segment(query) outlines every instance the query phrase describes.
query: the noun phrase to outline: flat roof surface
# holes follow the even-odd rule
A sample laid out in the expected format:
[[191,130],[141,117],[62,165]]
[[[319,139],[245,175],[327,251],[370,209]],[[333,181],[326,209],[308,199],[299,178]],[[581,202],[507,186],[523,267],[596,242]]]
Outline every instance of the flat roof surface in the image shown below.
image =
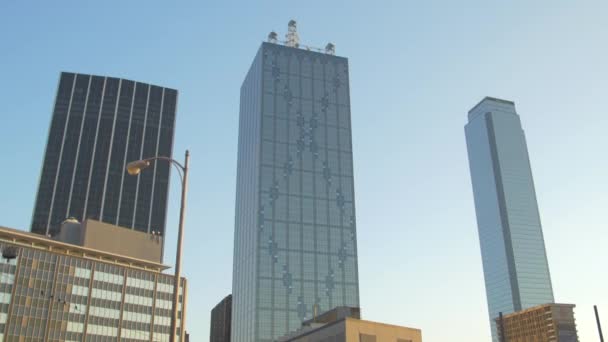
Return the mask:
[[503,104],[512,105],[514,106],[516,104],[512,101],[506,100],[493,97],[486,96],[471,109],[470,109],[468,113],[470,113],[472,112],[483,103],[487,101],[491,101],[496,102]]
[[333,54],[329,54],[322,51],[318,51],[319,48],[310,48],[307,46],[302,44],[298,47],[294,47],[285,45],[286,44],[280,43],[262,42],[262,43],[261,47],[266,46],[276,46],[287,49],[292,49],[298,51],[307,52],[317,54],[323,56],[327,56],[333,58],[338,58],[348,60],[348,58],[344,56]]
[[147,82],[144,82],[130,79],[122,77],[103,75],[92,74],[79,72],[71,71],[61,71],[61,74],[70,74],[87,76],[96,77],[108,78],[120,80],[148,85],[167,89],[175,91],[179,93],[177,89]]
[[562,307],[573,308],[576,306],[573,304],[551,303],[546,303],[548,304],[543,304],[539,305],[519,311],[508,314],[504,314],[502,318],[508,318],[535,311],[543,309],[549,307]]
[[146,260],[111,253],[100,250],[85,247],[66,243],[51,239],[41,235],[7,227],[0,226],[0,239],[8,241],[18,245],[31,248],[43,249],[52,252],[59,253],[63,250],[65,255],[73,254],[77,256],[96,261],[113,263],[125,267],[142,268],[151,271],[161,272],[170,268],[170,266]]
[[300,338],[307,335],[313,334],[337,324],[344,322],[364,323],[393,328],[403,329],[417,331],[421,333],[421,329],[402,326],[360,319],[352,317],[345,317],[331,322],[325,323],[315,323],[320,325],[318,326],[305,326],[300,328],[299,330],[293,331],[277,339],[278,341],[285,342],[291,341],[295,339]]

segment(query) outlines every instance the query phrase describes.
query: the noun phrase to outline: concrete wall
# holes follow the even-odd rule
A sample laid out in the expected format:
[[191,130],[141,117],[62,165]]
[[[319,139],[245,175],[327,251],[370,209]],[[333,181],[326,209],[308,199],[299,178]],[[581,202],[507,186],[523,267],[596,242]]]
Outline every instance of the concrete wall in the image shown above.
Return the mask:
[[101,250],[107,252],[160,263],[162,255],[162,237],[97,221],[89,219],[83,224],[83,247]]
[[392,325],[348,318],[346,320],[346,342],[358,342],[362,340],[360,335],[368,335],[375,336],[375,342],[394,342],[398,341],[409,342],[422,342],[421,330],[399,326]]
[[325,341],[346,342],[422,342],[421,330],[410,328],[349,318],[319,327],[310,327],[301,331],[300,333],[294,333],[295,336],[281,340],[292,342],[321,342]]

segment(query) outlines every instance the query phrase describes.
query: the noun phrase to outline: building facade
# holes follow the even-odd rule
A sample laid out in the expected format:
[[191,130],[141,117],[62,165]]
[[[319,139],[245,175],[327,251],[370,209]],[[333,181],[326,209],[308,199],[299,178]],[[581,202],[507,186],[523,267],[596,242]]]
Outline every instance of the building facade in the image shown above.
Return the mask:
[[338,307],[322,314],[320,316],[303,323],[301,328],[278,339],[278,342],[325,342],[329,341],[338,342],[422,342],[422,334],[420,329],[411,328],[375,322],[362,320],[360,318],[360,312],[359,308]]
[[177,90],[116,78],[63,72],[60,76],[59,84],[51,121],[32,222],[31,231],[42,235],[55,235],[63,221],[70,216],[81,222],[88,218],[149,233],[159,231],[164,237],[170,169],[168,163],[155,163],[151,169],[136,177],[127,175],[124,168],[128,162],[158,155],[171,156],[173,140],[177,98]]
[[59,234],[52,236],[53,240],[85,247],[127,257],[161,263],[162,236],[151,234],[129,229],[90,219],[86,219],[82,224],[74,220],[66,220],[61,227]]
[[469,111],[465,130],[484,272],[485,283],[493,340],[497,341],[495,321],[500,312],[506,314],[554,301],[551,281],[532,174],[524,133],[513,102],[487,97]]
[[[58,242],[38,235],[0,227],[0,248],[3,258],[0,262],[0,341],[123,341],[127,342],[146,341],[169,341],[171,314],[173,294],[173,275],[160,273],[168,267],[158,263],[118,255],[79,246]],[[180,336],[184,336],[186,291],[186,280],[182,278],[181,282],[178,325]]]
[[210,342],[230,342],[232,307],[232,295],[228,295],[219,303],[212,309],[211,313],[210,336]]
[[[550,342],[579,342],[573,310],[576,305],[568,304],[545,304],[503,316],[502,323],[499,318],[496,321],[498,329],[499,340],[511,342],[533,342],[537,341]],[[504,330],[504,339],[502,338]]]
[[347,58],[271,43],[262,43],[241,88],[238,154],[233,281],[233,305],[232,338],[234,342],[255,341],[271,341],[299,327],[302,321],[312,317],[313,307],[320,312],[338,306],[359,306],[357,255],[348,63]]

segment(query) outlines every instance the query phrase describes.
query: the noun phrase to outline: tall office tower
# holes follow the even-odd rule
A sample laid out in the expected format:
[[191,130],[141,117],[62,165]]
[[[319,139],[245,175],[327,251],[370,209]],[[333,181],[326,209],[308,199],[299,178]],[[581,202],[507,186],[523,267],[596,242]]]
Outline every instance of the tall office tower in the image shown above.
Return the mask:
[[33,216],[31,229],[34,233],[55,235],[66,218],[73,217],[82,222],[88,218],[144,232],[158,232],[164,235],[170,170],[168,163],[157,163],[137,177],[127,175],[124,168],[128,162],[158,155],[171,156],[172,152],[177,95],[176,90],[123,79],[63,72],[60,77]]
[[231,334],[232,300],[232,295],[228,295],[213,308],[211,312],[210,337],[210,342],[231,342],[230,332]]
[[[288,46],[265,42],[261,45],[241,88],[234,250],[232,338],[234,342],[253,341],[272,341],[300,327],[301,322],[312,317],[314,312],[322,312],[337,306],[359,306],[359,301],[350,112],[348,64],[347,58],[334,56],[331,49],[324,53],[298,48],[294,26],[288,35]],[[270,34],[270,42],[276,35]]]
[[468,122],[465,129],[483,265],[486,290],[493,340],[497,341],[495,320],[500,312],[507,314],[542,304],[553,303],[554,299],[533,180],[524,133],[513,102],[487,97],[469,111]]

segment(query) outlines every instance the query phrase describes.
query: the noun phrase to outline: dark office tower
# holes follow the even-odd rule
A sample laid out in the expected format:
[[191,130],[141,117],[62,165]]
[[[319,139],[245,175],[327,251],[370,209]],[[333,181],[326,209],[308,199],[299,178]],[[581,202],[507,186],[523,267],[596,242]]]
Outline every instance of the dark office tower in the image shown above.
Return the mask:
[[219,303],[212,309],[211,313],[210,336],[210,342],[230,342],[231,324],[232,302],[232,295],[228,295]]
[[485,283],[493,340],[497,342],[496,319],[500,313],[508,314],[543,304],[553,303],[554,298],[532,174],[524,132],[513,102],[494,98],[487,97],[468,112],[468,123],[465,128],[470,168],[484,271]]
[[124,170],[127,162],[158,155],[171,156],[172,152],[177,95],[177,90],[122,79],[63,72],[61,76],[52,117],[31,229],[34,233],[54,235],[67,217],[74,217],[80,221],[89,218],[145,232],[157,231],[164,235],[170,169],[168,163],[156,163],[136,177],[128,175]]
[[359,307],[359,298],[350,112],[348,63],[347,58],[334,56],[328,44],[327,54],[298,48],[288,36],[288,46],[271,43],[262,43],[241,88],[234,251],[232,340],[237,342],[254,341],[272,341],[300,327],[302,321],[310,319],[315,311],[319,313],[338,306]]

